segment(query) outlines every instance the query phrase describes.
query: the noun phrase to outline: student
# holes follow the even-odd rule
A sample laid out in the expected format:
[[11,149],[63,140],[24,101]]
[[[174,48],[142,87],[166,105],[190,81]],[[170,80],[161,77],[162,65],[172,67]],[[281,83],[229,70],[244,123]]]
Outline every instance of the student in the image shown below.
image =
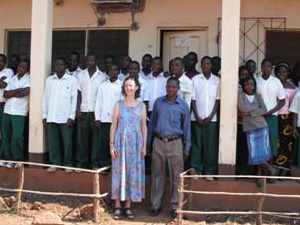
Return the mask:
[[128,73],[129,64],[133,61],[132,60],[130,56],[127,56],[123,57],[121,62],[120,65],[120,69],[121,67],[118,77],[119,80],[123,81],[125,77]]
[[187,76],[191,79],[195,76],[199,74],[199,73],[196,68],[196,66],[198,62],[198,58],[197,53],[193,52],[189,52],[184,58],[185,72]]
[[[202,173],[207,174],[217,174],[218,164],[218,139],[219,137],[218,132],[217,113],[219,106],[219,99],[220,79],[211,72],[212,64],[210,56],[206,56],[201,59],[202,74],[198,75],[193,78],[192,113],[193,111],[192,124],[192,138],[191,161],[191,166],[198,174]],[[212,180],[212,178],[207,178],[208,180]]]
[[[49,164],[73,167],[73,155],[72,151],[73,145],[72,137],[73,133],[73,127],[76,111],[78,88],[77,80],[66,72],[66,59],[61,57],[55,60],[55,73],[46,79],[43,103],[43,123],[47,130],[47,142],[49,153]],[[53,172],[57,169],[53,167],[49,167],[46,171]],[[72,172],[68,168],[65,172]]]
[[166,88],[165,90],[167,78],[164,77],[162,70],[162,65],[161,58],[159,57],[154,57],[152,63],[152,70],[151,75],[150,73],[151,78],[147,83],[147,89],[144,100],[145,100],[146,104],[147,110],[150,114],[153,109],[153,106],[156,99],[165,95],[166,93]]
[[8,68],[12,69],[15,75],[17,72],[17,68],[20,62],[20,56],[17,54],[12,54],[8,59]]
[[250,77],[251,76],[253,77],[256,78],[256,74],[257,66],[255,61],[251,59],[247,61],[245,65],[248,71]]
[[92,158],[92,164],[97,166],[97,164],[101,167],[107,166],[111,164],[111,161],[109,147],[110,147],[109,143],[109,137],[112,120],[113,109],[115,105],[121,98],[121,92],[122,82],[118,78],[119,68],[117,65],[113,64],[109,73],[109,79],[104,82],[99,86],[97,94],[95,109],[95,123],[96,127],[100,130],[99,139],[99,149],[93,149]]
[[281,175],[285,175],[290,169],[290,165],[293,155],[292,156],[294,138],[292,130],[293,124],[293,120],[291,114],[289,110],[290,105],[297,91],[297,89],[293,82],[290,79],[289,67],[287,63],[281,63],[276,66],[275,71],[276,71],[276,75],[282,83],[286,95],[285,100],[285,105],[278,111],[279,127],[279,153],[275,161],[278,166],[282,169]]
[[261,76],[257,77],[256,81],[257,83],[257,93],[261,95],[267,109],[267,111],[265,114],[269,129],[270,140],[272,152],[274,157],[278,156],[277,155],[278,149],[278,140],[279,134],[278,119],[277,115],[279,110],[283,107],[285,103],[285,99],[286,95],[283,86],[278,78],[275,77],[272,73],[272,63],[269,59],[264,59],[261,64],[261,68],[262,74]]
[[296,140],[294,144],[294,145],[293,152],[294,150],[293,158],[294,156],[292,164],[298,168],[300,168],[300,126],[300,120],[299,116],[300,112],[300,93],[299,88],[298,90],[292,101],[291,105],[289,109],[289,110],[292,114],[293,120],[293,135]]
[[275,175],[275,170],[268,162],[272,157],[269,139],[268,129],[268,125],[263,115],[268,111],[261,96],[256,93],[256,86],[255,81],[253,77],[246,77],[241,81],[242,91],[239,97],[238,106],[239,110],[242,115],[242,119],[243,131],[246,133],[249,153],[248,160],[248,164],[257,166],[257,171],[258,175],[262,175],[262,172],[267,170],[271,175]]
[[216,56],[212,57],[212,72],[213,74],[218,76],[219,77],[220,77],[221,63],[221,58],[219,56]]
[[[30,76],[29,74],[30,62],[26,60],[22,60],[19,64],[17,68],[17,74],[11,78],[5,88],[3,96],[6,98],[6,103],[5,103],[1,129],[2,135],[1,151],[5,160],[23,161],[25,160],[24,141],[24,135],[26,120],[28,113],[28,109],[30,89]],[[13,167],[16,165],[9,163],[5,165],[8,167]]]
[[[134,219],[134,214],[131,209],[131,202],[141,202],[145,195],[145,165],[144,158],[146,154],[147,133],[146,118],[146,109],[144,104],[138,100],[140,88],[138,80],[132,77],[126,77],[122,86],[122,95],[124,96],[124,100],[119,101],[114,107],[110,134],[110,149],[112,161],[112,189],[111,193],[112,198],[115,202],[115,209],[113,215],[114,219],[120,219],[122,215],[129,219]],[[121,201],[125,201],[124,210],[122,213],[121,209]]]
[[192,80],[186,76],[183,70],[184,68],[183,59],[179,57],[175,57],[177,58],[173,59],[173,76],[179,80],[180,86],[178,93],[179,96],[184,100],[185,100],[190,110],[190,108],[192,98],[193,84]]
[[71,53],[68,59],[68,69],[66,70],[67,72],[68,73],[76,78],[77,78],[78,74],[81,72],[81,68],[79,67],[80,59],[80,55],[79,53],[74,51],[74,52]]
[[[165,71],[164,73],[164,77],[167,78],[168,78],[174,74],[173,65],[173,60],[175,59],[173,59],[169,60],[169,62],[168,71]],[[184,63],[184,58],[183,61]]]
[[111,67],[114,62],[114,57],[111,55],[106,55],[104,58],[104,71],[103,71],[107,76],[109,69],[110,71]]
[[142,64],[142,68],[139,75],[142,79],[147,80],[150,78],[151,78],[151,73],[152,61],[153,59],[151,54],[145,54],[142,59],[141,66]]
[[170,179],[170,185],[171,197],[170,201],[172,210],[171,211],[171,217],[176,218],[176,210],[178,206],[178,192],[179,175],[184,171],[184,158],[188,158],[190,147],[191,136],[190,131],[190,113],[188,106],[184,100],[177,96],[179,88],[179,79],[172,77],[167,80],[166,88],[167,95],[159,98],[155,101],[151,117],[149,128],[150,139],[148,143],[150,145],[153,141],[152,162],[151,187],[151,207],[152,205],[151,216],[158,216],[161,210],[166,180],[166,164],[167,166]]
[[[101,168],[100,162],[96,160],[97,158],[97,153],[100,147],[99,144],[99,134],[100,130],[95,127],[94,118],[95,107],[98,89],[101,84],[107,79],[107,75],[101,72],[98,68],[96,63],[98,59],[94,53],[89,53],[86,59],[87,69],[84,70],[77,76],[79,92],[81,97],[79,111],[77,117],[77,146],[78,146],[76,158],[77,160],[77,167],[88,168],[90,165],[92,168]],[[90,158],[92,162],[91,166],[90,163]]]

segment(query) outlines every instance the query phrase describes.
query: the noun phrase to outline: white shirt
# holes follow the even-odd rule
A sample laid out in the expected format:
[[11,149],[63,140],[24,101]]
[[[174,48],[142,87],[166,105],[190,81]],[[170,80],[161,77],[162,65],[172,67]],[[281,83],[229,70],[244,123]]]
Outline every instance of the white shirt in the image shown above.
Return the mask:
[[111,123],[112,119],[113,109],[115,105],[121,98],[121,92],[122,82],[119,80],[112,82],[109,79],[101,84],[98,90],[95,108],[95,120],[98,120],[104,123]]
[[180,86],[180,90],[178,92],[178,96],[179,96],[185,100],[189,107],[190,108],[192,98],[193,88],[193,84],[192,80],[185,75],[185,73],[179,78]]
[[[12,115],[26,116],[28,113],[29,96],[25,96],[20,98],[14,97],[7,99],[4,108],[4,113],[6,113]],[[10,79],[6,88],[5,87],[5,91],[15,90],[21,88],[26,88],[30,87],[30,75],[28,74],[23,75],[20,80],[17,74]]]
[[148,74],[147,75],[141,70],[139,74],[139,78],[140,77],[145,80],[146,80],[146,81],[151,79],[152,78],[151,74],[152,76],[151,72]]
[[[216,100],[220,100],[220,78],[213,74],[211,74],[210,78],[208,79],[207,80],[203,74],[201,74],[194,76],[192,80],[193,86],[192,100],[195,100],[198,113],[198,116],[202,119],[203,119],[209,116],[213,110]],[[215,114],[212,119],[212,123],[217,121],[217,115]],[[192,119],[194,122],[195,118],[194,112],[192,115]]]
[[[4,68],[4,69],[0,71],[0,79],[1,79],[6,83],[8,84],[9,80],[11,79],[14,74],[13,70],[9,68]],[[5,102],[6,99],[5,99],[3,95],[4,93],[4,89],[0,89],[0,102]]]
[[153,109],[154,103],[156,100],[156,99],[165,95],[166,95],[166,88],[167,78],[164,77],[163,72],[156,77],[153,76],[152,73],[149,75],[147,75],[152,77],[147,81],[147,89],[145,93],[144,100],[149,102],[149,107],[148,111],[151,112]]
[[68,68],[66,71],[69,75],[74,76],[76,79],[78,76],[80,72],[81,74],[82,70],[80,67],[77,67],[77,69],[73,71],[70,71]]
[[80,108],[81,112],[94,112],[97,94],[98,89],[101,83],[105,81],[108,77],[104,74],[97,68],[96,72],[90,77],[88,70],[88,69],[83,70],[81,73],[79,73],[77,77],[79,89],[81,92],[81,104]]
[[66,73],[59,79],[56,74],[49,76],[46,80],[44,95],[43,104],[43,119],[46,119],[48,123],[58,123],[62,124],[67,122],[69,118],[70,119],[74,120],[75,118],[77,100],[78,90],[78,86],[76,78],[72,76]]
[[299,88],[296,94],[293,99],[292,103],[291,103],[289,111],[298,115],[297,122],[297,127],[300,127],[300,91]]
[[[257,93],[261,95],[264,102],[268,111],[272,109],[277,105],[277,101],[280,100],[285,99],[286,94],[282,84],[281,83],[279,79],[274,76],[271,75],[267,80],[263,79],[260,75],[257,79],[256,77],[257,89]],[[279,113],[277,112],[276,112],[272,115],[276,115]]]

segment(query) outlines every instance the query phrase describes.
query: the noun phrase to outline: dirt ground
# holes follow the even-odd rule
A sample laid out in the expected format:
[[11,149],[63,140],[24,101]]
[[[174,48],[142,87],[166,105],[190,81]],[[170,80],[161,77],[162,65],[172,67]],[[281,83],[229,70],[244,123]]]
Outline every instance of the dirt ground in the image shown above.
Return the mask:
[[[93,210],[91,200],[74,198],[40,197],[25,195],[22,200],[23,200],[21,209],[18,214],[14,208],[15,198],[7,195],[0,195],[0,197],[6,204],[4,208],[0,203],[0,225],[30,225],[38,220],[47,221],[58,221],[65,225],[97,225],[93,221]],[[147,209],[147,205],[137,205],[133,207],[136,217],[134,220],[129,221],[124,219],[118,221],[111,219],[111,208],[108,203],[102,202],[101,215],[101,221],[99,225],[173,225],[177,224],[169,218],[167,209],[162,212],[158,217],[150,217]],[[246,225],[255,224],[255,218],[250,216],[237,217],[231,216],[210,216],[206,217],[198,218],[194,221],[188,220],[184,220],[184,225],[204,225],[208,224],[219,225],[239,225],[241,224]],[[300,220],[290,219],[281,219],[270,217],[264,217],[264,223],[272,225],[300,225]]]

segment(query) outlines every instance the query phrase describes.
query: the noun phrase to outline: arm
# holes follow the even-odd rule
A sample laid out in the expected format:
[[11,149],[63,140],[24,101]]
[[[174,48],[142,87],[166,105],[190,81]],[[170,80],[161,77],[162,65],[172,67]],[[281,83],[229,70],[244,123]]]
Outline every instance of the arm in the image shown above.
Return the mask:
[[157,100],[156,100],[154,104],[152,113],[151,114],[151,118],[149,124],[148,133],[149,131],[148,136],[148,145],[149,147],[152,143],[154,136],[154,130],[156,126],[157,122],[158,113]]
[[146,108],[144,104],[143,106],[142,119],[141,123],[142,133],[143,139],[143,143],[142,156],[145,156],[147,152],[146,150],[147,148],[147,117]]
[[285,100],[286,94],[284,89],[283,86],[280,81],[277,82],[277,86],[276,88],[278,89],[277,94],[277,98],[278,100],[276,106],[272,109],[268,111],[263,115],[268,116],[270,116],[280,110],[285,104]]
[[100,117],[102,109],[101,106],[102,108],[101,104],[102,98],[102,92],[101,85],[98,89],[96,100],[95,108],[94,112],[95,116],[95,121],[96,127],[100,128],[98,127],[100,127]]
[[77,82],[74,77],[72,81],[73,82],[72,84],[71,103],[71,110],[68,121],[68,126],[72,126],[73,122],[75,119],[76,112],[77,106],[78,90]]
[[118,153],[114,146],[114,142],[115,134],[118,124],[120,111],[119,113],[119,103],[117,103],[114,108],[113,112],[113,116],[112,121],[110,132],[110,150],[112,159],[114,159],[118,157]]
[[267,111],[266,107],[263,101],[263,100],[260,95],[256,95],[256,98],[258,103],[258,107],[257,107],[250,112],[250,116],[255,117],[261,116],[265,114],[264,113],[268,112]]
[[28,96],[30,93],[30,87],[25,87],[27,88],[21,88],[13,90],[5,90],[4,93],[4,97],[7,98],[14,98],[12,97],[20,98]]
[[183,115],[183,127],[184,147],[184,151],[185,155],[189,155],[189,153],[191,145],[191,123],[190,112],[189,112],[187,104],[185,104],[185,111]]
[[196,104],[196,102],[197,101],[193,100],[191,102],[191,107],[192,111],[194,114],[199,125],[200,123],[200,125],[203,124],[203,121],[199,116]]
[[42,112],[43,120],[43,124],[46,125],[46,121],[48,113],[48,103],[49,93],[50,95],[49,90],[50,90],[48,80],[46,80],[44,93],[43,97]]

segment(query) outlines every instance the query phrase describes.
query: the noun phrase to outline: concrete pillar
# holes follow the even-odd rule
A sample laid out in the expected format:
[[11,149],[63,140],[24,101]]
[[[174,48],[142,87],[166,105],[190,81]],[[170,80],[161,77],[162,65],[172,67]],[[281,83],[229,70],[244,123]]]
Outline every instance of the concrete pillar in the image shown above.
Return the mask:
[[234,167],[236,160],[236,146],[237,124],[237,104],[238,82],[239,51],[240,21],[240,0],[222,0],[222,19],[221,54],[222,61],[221,68],[221,104],[220,127],[219,159],[220,169],[219,168],[221,174],[234,173]]
[[29,108],[30,112],[29,117],[29,161],[41,161],[45,152],[44,143],[44,138],[42,120],[42,102],[45,78],[49,74],[51,66],[52,40],[53,9],[53,0],[32,0],[32,14],[31,37],[31,83],[30,104]]

